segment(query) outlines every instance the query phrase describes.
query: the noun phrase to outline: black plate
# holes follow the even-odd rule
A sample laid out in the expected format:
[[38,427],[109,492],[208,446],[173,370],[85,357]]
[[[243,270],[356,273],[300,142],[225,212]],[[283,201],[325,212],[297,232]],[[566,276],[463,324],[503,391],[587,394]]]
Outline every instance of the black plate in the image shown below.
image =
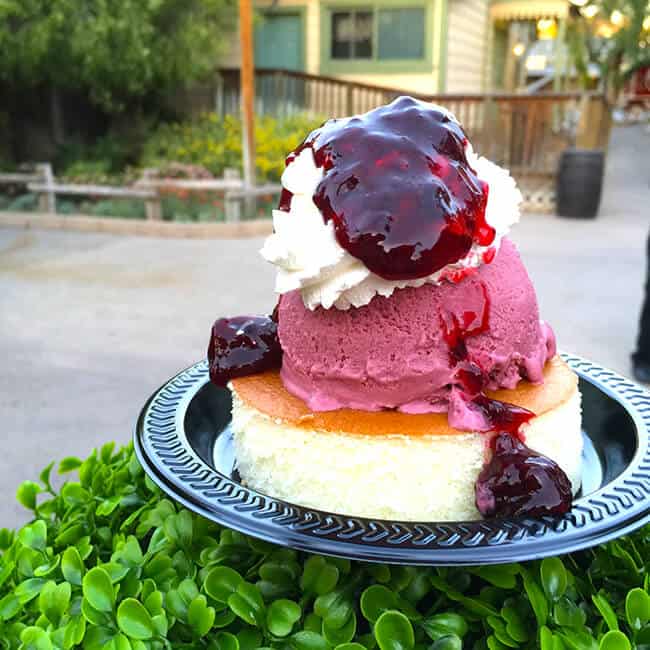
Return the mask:
[[586,445],[582,490],[569,513],[561,517],[507,519],[445,523],[372,520],[313,510],[269,497],[241,485],[235,472],[230,429],[230,393],[209,383],[206,362],[199,362],[173,378],[150,398],[140,414],[135,433],[135,449],[146,472],[166,493],[195,512],[228,527],[274,543],[308,551],[357,559],[395,563],[438,565],[503,563],[565,553],[598,544],[630,532],[650,521],[650,394],[639,386],[609,370],[575,356],[562,355],[579,377],[583,400],[583,424]]

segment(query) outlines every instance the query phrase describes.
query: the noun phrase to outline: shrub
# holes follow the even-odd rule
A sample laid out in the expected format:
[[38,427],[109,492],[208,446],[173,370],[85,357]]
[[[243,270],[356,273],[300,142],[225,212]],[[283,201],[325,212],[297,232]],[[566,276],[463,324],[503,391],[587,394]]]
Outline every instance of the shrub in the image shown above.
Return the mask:
[[[222,176],[225,168],[242,168],[241,125],[239,119],[229,115],[222,119],[212,112],[192,122],[161,125],[145,143],[142,161],[144,167],[163,167],[171,161],[200,165],[216,176]],[[277,181],[283,171],[285,156],[298,145],[308,133],[322,123],[323,119],[295,116],[280,120],[267,116],[257,119],[255,128],[256,144],[256,167],[259,180]]]
[[145,207],[143,201],[135,199],[109,199],[87,204],[88,206],[84,213],[96,216],[107,217],[114,217],[132,219],[145,219]]
[[57,492],[52,483],[53,462],[41,473],[38,482],[27,481],[18,488],[18,500],[35,514],[33,521],[18,531],[0,530],[0,648],[34,650],[72,649],[149,650],[173,649],[246,650],[269,647],[285,650],[432,650],[524,648],[618,650],[647,648],[650,643],[650,526],[633,535],[581,553],[522,564],[460,568],[421,568],[364,563],[306,554],[275,546],[216,525],[169,501],[144,474],[130,445],[117,450],[111,442],[85,459],[65,458],[59,465],[59,473],[78,472],[78,480],[69,480]]
[[14,198],[10,201],[5,209],[9,211],[23,211],[27,212],[36,210],[38,206],[38,196],[33,193],[25,193]]

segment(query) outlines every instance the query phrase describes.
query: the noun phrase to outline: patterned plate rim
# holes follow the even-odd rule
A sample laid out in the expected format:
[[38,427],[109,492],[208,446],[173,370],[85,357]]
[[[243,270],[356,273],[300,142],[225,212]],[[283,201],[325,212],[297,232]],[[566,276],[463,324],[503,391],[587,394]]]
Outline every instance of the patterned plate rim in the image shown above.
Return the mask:
[[225,526],[268,541],[302,550],[370,561],[428,565],[483,564],[518,561],[569,552],[601,543],[637,529],[650,521],[650,392],[611,370],[575,355],[562,354],[563,358],[578,375],[621,404],[634,421],[637,434],[637,448],[632,461],[618,477],[594,492],[576,500],[571,511],[562,517],[551,517],[439,523],[374,520],[323,512],[278,500],[240,485],[208,465],[196,453],[185,436],[184,419],[190,401],[209,380],[207,363],[202,361],[179,373],[160,388],[145,405],[138,419],[134,437],[136,452],[147,474],[170,496],[190,509]]

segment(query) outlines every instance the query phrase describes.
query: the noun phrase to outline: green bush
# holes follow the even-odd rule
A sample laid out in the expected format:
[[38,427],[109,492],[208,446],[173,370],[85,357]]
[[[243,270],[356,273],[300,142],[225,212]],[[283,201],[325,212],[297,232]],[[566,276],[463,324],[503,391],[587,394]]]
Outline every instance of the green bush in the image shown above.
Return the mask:
[[118,449],[111,442],[85,460],[66,458],[59,464],[59,473],[78,472],[78,478],[54,490],[51,478],[53,463],[43,470],[37,482],[25,481],[18,490],[18,500],[35,514],[32,522],[18,531],[0,529],[0,648],[32,650],[84,649],[135,650],[193,649],[244,650],[275,648],[283,650],[433,650],[525,648],[595,650],[647,649],[650,644],[650,527],[615,542],[568,556],[521,564],[460,568],[405,567],[362,563],[301,553],[269,544],[213,524],[170,501],[145,476],[130,446]]
[[25,193],[13,198],[4,209],[17,212],[20,211],[25,211],[27,212],[36,210],[38,206],[38,196],[33,193]]
[[135,199],[108,199],[99,201],[92,203],[86,203],[87,207],[83,212],[91,215],[105,217],[113,217],[131,219],[145,219],[145,207],[143,201]]
[[[161,125],[145,142],[141,164],[145,167],[163,167],[171,161],[201,165],[217,176],[222,176],[225,168],[236,168],[241,170],[242,164],[241,133],[241,122],[233,116],[220,117],[215,114],[207,114],[192,122]],[[256,168],[260,180],[278,181],[283,170],[286,155],[301,143],[307,134],[322,123],[323,119],[295,116],[280,120],[266,116],[257,119],[255,128],[256,144]]]

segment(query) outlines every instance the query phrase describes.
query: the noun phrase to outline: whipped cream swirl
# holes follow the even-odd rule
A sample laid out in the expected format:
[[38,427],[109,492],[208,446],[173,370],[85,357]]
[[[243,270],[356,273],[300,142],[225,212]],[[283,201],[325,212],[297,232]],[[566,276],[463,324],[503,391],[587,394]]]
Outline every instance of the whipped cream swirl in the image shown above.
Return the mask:
[[367,305],[375,295],[389,297],[396,289],[440,283],[445,280],[455,281],[493,256],[511,225],[519,220],[522,196],[509,172],[483,157],[478,157],[468,143],[466,153],[469,164],[489,187],[485,219],[496,231],[494,242],[486,247],[475,243],[464,258],[426,277],[406,280],[387,280],[370,271],[361,261],[348,253],[336,240],[333,223],[324,221],[321,213],[312,198],[325,172],[316,165],[312,148],[305,147],[285,169],[281,179],[283,187],[293,194],[289,212],[273,210],[274,233],[268,237],[261,251],[263,257],[277,267],[275,290],[280,294],[299,289],[306,307],[312,311],[320,306],[326,309],[333,307],[343,310]]

